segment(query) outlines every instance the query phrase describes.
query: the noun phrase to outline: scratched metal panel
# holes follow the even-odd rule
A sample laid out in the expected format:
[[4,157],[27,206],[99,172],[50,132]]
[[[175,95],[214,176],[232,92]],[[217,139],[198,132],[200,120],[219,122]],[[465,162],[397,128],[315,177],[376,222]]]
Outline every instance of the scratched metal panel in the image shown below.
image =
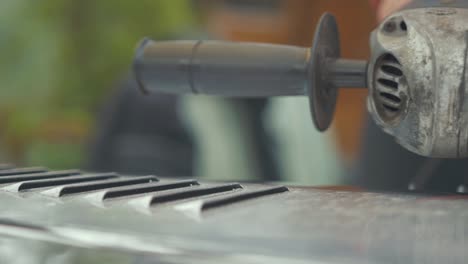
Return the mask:
[[428,196],[336,191],[271,185],[201,182],[194,180],[175,180],[156,177],[135,178],[149,182],[131,181],[129,185],[121,186],[122,182],[129,183],[127,176],[107,179],[114,186],[102,189],[102,179],[97,180],[96,184],[88,182],[70,184],[76,192],[61,195],[48,195],[55,189],[66,190],[66,186],[41,188],[19,192],[0,184],[0,255],[9,263],[29,263],[20,261],[19,255],[35,259],[44,259],[43,263],[98,263],[102,262],[127,263],[393,263],[468,263],[468,202],[464,196]]

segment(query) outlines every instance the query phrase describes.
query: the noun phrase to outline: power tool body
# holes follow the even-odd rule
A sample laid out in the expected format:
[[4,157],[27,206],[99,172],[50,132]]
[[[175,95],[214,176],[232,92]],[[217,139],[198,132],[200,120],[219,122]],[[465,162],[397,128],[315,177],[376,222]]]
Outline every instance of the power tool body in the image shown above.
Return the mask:
[[369,88],[368,110],[376,123],[406,149],[423,156],[446,158],[462,158],[468,156],[468,101],[467,84],[468,1],[414,1],[404,9],[386,18],[370,35],[371,56],[369,61],[360,61],[341,58],[338,26],[334,17],[328,13],[323,15],[317,27],[312,47],[308,48],[282,45],[212,41],[153,41],[146,38],[138,48],[134,64],[135,74],[142,89],[147,92],[164,92],[182,94],[204,94],[220,96],[241,97],[309,96],[313,122],[319,131],[326,131],[332,122],[339,88]]

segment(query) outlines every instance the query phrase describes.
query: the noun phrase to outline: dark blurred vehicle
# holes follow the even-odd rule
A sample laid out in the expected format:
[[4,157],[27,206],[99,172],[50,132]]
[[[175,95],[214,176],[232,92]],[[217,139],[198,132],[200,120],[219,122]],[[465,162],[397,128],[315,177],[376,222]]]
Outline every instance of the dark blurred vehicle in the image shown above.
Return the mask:
[[193,140],[182,123],[177,112],[179,100],[178,96],[161,94],[146,97],[141,95],[136,82],[131,78],[117,89],[105,106],[97,121],[97,134],[91,143],[88,169],[94,171],[115,171],[134,174],[153,174],[171,176],[193,176],[193,165],[194,147]]

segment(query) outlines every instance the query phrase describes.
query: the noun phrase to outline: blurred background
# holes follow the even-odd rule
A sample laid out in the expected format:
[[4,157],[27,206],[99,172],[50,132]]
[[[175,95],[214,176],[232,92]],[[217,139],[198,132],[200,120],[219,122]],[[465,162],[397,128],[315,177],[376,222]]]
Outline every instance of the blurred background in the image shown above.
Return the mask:
[[342,54],[349,58],[366,59],[369,51],[368,38],[376,24],[367,0],[344,1],[338,0],[144,0],[137,1],[119,0],[40,0],[1,0],[0,6],[0,161],[26,166],[45,166],[52,169],[79,168],[95,171],[114,171],[132,174],[156,174],[162,176],[197,176],[216,180],[283,181],[299,184],[329,185],[342,183],[358,158],[362,128],[365,121],[365,91],[341,91],[337,112],[332,131],[320,135],[313,127],[306,98],[284,98],[245,100],[197,96],[144,95],[139,92],[131,73],[133,52],[138,42],[146,35],[157,40],[180,39],[217,39],[265,42],[311,46],[315,26],[322,13],[328,11],[336,15],[341,32]]

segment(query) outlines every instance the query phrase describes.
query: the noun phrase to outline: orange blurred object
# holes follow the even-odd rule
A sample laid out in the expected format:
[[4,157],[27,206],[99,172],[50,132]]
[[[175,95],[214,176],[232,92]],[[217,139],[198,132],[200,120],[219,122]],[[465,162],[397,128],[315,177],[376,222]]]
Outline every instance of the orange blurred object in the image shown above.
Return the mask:
[[[207,19],[210,31],[222,39],[241,41],[250,41],[311,46],[315,27],[321,15],[325,12],[330,12],[336,16],[340,28],[342,47],[342,55],[348,58],[363,59],[368,58],[370,49],[368,41],[370,33],[375,26],[375,18],[368,0],[345,1],[341,0],[285,0],[281,1],[249,0],[227,0],[223,1],[213,1]],[[359,151],[361,132],[365,117],[365,102],[367,94],[367,90],[349,90],[343,89],[340,93],[334,124],[334,129],[337,146],[344,160],[352,162]]]

